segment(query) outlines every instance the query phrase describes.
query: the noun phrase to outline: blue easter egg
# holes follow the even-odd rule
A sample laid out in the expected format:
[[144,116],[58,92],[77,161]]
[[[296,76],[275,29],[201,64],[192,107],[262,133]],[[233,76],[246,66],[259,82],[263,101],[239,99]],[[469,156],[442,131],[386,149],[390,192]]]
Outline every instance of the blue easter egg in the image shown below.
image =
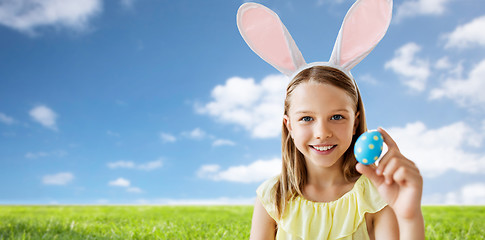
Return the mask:
[[363,133],[357,140],[354,147],[354,153],[356,160],[365,165],[369,165],[374,163],[380,156],[383,148],[383,139],[381,134],[377,131],[368,131],[370,132]]

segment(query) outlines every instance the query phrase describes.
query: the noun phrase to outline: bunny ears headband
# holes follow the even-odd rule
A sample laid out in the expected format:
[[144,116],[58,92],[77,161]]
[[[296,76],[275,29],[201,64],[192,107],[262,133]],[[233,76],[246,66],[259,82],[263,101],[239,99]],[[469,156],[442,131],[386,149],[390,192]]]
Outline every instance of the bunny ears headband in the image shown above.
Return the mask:
[[297,46],[286,28],[281,21],[276,13],[262,5],[255,3],[245,3],[239,9],[237,15],[237,26],[242,36],[251,49],[263,59],[282,73],[292,78],[298,73],[303,70],[315,66],[330,66],[341,70],[351,78],[350,70],[368,55],[384,36],[390,23],[392,14],[392,0],[357,0],[346,14],[333,49],[329,62],[316,62],[307,64]]

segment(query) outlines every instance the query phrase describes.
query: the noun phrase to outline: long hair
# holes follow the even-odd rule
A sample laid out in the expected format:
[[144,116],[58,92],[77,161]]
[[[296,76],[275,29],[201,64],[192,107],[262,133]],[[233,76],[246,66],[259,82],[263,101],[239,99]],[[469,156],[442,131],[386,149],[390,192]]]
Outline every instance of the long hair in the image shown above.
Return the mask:
[[[338,69],[326,66],[315,66],[304,70],[297,74],[288,85],[286,95],[284,106],[284,114],[288,115],[289,109],[291,104],[290,99],[293,92],[296,87],[303,83],[312,82],[332,85],[344,90],[352,99],[355,104],[356,113],[360,113],[359,118],[359,123],[355,134],[352,139],[351,145],[343,155],[342,170],[345,180],[347,181],[361,175],[355,170],[356,162],[353,150],[355,142],[360,135],[367,131],[364,108],[360,93],[353,81],[348,76]],[[277,217],[281,218],[284,214],[286,208],[287,202],[299,195],[302,196],[303,188],[307,181],[307,169],[304,156],[296,147],[285,124],[283,122],[282,131],[282,170],[277,182],[272,190],[275,196],[274,201]]]

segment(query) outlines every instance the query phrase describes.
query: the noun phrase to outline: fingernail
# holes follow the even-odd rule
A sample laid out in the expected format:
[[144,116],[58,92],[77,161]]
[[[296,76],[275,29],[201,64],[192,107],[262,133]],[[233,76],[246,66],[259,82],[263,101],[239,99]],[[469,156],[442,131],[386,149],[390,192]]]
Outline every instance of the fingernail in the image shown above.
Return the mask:
[[382,173],[383,172],[379,169],[376,169],[376,173],[377,175],[381,175]]

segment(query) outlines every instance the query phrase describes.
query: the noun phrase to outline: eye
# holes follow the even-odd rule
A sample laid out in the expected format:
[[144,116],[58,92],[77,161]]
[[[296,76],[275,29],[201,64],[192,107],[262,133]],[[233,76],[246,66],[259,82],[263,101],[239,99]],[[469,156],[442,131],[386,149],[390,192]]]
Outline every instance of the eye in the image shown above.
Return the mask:
[[341,115],[333,115],[331,118],[331,120],[341,120],[345,118]]
[[302,117],[301,120],[301,121],[308,122],[313,120],[313,118],[308,116],[304,116],[306,117]]

